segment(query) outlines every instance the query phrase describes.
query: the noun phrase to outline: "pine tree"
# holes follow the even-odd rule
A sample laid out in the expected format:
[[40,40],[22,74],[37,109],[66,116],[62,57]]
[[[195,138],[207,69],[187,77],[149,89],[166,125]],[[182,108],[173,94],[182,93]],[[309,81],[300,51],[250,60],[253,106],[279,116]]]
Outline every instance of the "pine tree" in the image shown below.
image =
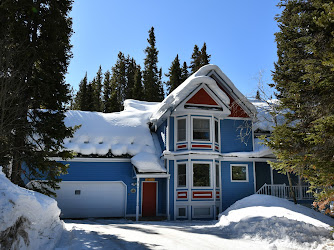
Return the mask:
[[[11,181],[20,185],[24,185],[23,177],[26,181],[33,179],[46,178],[45,185],[55,189],[60,180],[59,175],[66,172],[67,166],[50,159],[53,157],[69,157],[71,153],[63,148],[62,143],[64,138],[72,135],[73,130],[64,125],[65,104],[70,100],[69,87],[64,81],[65,75],[71,56],[70,37],[72,33],[70,13],[72,2],[71,0],[55,1],[47,0],[43,1],[23,0],[17,1],[2,1],[0,5],[0,41],[6,42],[1,49],[14,51],[15,57],[11,59],[9,68],[11,73],[5,81],[11,81],[17,74],[21,77],[16,79],[16,84],[24,89],[20,97],[20,101],[12,105],[20,107],[15,124],[12,128],[11,157],[13,163],[12,168]],[[39,191],[50,194],[43,184]],[[1,79],[5,76],[1,74]]]
[[134,78],[134,84],[133,91],[132,95],[133,99],[138,100],[143,100],[144,98],[144,92],[142,82],[142,74],[140,65],[137,65]]
[[186,61],[185,63],[184,61],[183,66],[181,70],[181,82],[184,82],[189,76],[188,67]]
[[204,66],[208,64],[209,64],[211,56],[212,55],[207,54],[206,48],[206,44],[205,41],[201,49],[200,56],[200,67]]
[[126,59],[126,86],[125,95],[125,99],[132,99],[133,97],[133,90],[135,82],[136,64],[135,60],[128,55]]
[[79,85],[79,89],[77,93],[75,98],[74,109],[81,110],[87,110],[87,101],[86,103],[87,95],[87,84],[88,86],[87,79],[87,71],[83,79],[81,80]]
[[158,95],[160,100],[163,100],[165,98],[164,91],[163,83],[162,78],[162,68],[160,68],[158,78],[158,88],[159,92]]
[[158,51],[156,47],[155,46],[156,41],[155,40],[154,28],[152,27],[149,31],[149,37],[147,40],[149,44],[150,45],[145,48],[146,57],[144,61],[143,81],[145,94],[145,100],[148,101],[162,101],[163,99],[161,96],[161,88],[159,84],[159,72],[157,64],[158,62]]
[[95,79],[92,79],[94,80],[87,85],[86,97],[84,101],[85,103],[85,108],[81,110],[86,111],[95,111],[94,100],[94,93]]
[[325,204],[334,198],[334,163],[333,159],[334,151],[334,73],[334,42],[333,37],[334,23],[332,22],[334,6],[333,1],[327,0],[303,0],[285,1],[281,0],[279,5],[283,10],[281,15],[277,17],[280,30],[276,35],[278,58],[273,76],[278,97],[280,101],[280,109],[285,111],[285,123],[276,127],[267,144],[271,147],[278,159],[278,163],[272,163],[273,167],[286,173],[295,173],[306,179],[311,185],[312,190],[321,190],[321,192],[315,193],[316,197]]
[[195,73],[201,66],[201,52],[199,50],[198,46],[196,45],[195,44],[191,58],[191,62],[189,67],[191,70],[191,74]]
[[119,52],[118,57],[116,64],[112,68],[112,75],[111,79],[112,93],[111,92],[112,100],[112,112],[119,111],[122,109],[122,105],[125,99],[127,86],[126,85],[126,63],[124,54],[121,52]]
[[178,54],[177,54],[169,69],[169,73],[164,75],[169,78],[167,82],[166,83],[168,93],[170,93],[182,83],[182,71],[180,67],[180,63],[179,59]]
[[111,112],[111,108],[110,101],[112,89],[111,88],[111,75],[109,70],[107,70],[104,75],[103,90],[103,112],[105,113],[109,113]]
[[102,100],[101,95],[102,89],[103,75],[101,65],[100,66],[95,78],[92,83],[93,95],[93,111],[102,111]]

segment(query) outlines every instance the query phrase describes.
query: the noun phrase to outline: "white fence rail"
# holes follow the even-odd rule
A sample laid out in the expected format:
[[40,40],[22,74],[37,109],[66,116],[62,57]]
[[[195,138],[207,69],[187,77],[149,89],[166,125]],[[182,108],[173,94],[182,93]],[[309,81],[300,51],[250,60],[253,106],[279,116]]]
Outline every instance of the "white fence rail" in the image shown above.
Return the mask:
[[[269,184],[265,184],[255,193],[260,194],[262,194],[275,196],[280,198],[291,199],[293,198],[291,194],[290,193],[290,187],[285,184],[275,184],[273,185]],[[313,195],[312,194],[307,192],[308,190],[308,186],[292,186],[292,193],[293,191],[297,200],[313,199]]]

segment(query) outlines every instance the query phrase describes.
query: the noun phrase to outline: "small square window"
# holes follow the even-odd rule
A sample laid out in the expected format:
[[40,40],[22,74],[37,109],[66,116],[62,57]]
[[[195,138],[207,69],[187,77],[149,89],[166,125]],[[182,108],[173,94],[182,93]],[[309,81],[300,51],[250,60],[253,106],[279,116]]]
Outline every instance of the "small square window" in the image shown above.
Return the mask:
[[75,190],[75,195],[80,195],[81,194],[81,190]]
[[248,166],[246,165],[231,165],[231,181],[242,182],[247,182],[248,180]]
[[186,208],[184,207],[182,207],[178,209],[178,216],[181,217],[185,217],[186,215]]

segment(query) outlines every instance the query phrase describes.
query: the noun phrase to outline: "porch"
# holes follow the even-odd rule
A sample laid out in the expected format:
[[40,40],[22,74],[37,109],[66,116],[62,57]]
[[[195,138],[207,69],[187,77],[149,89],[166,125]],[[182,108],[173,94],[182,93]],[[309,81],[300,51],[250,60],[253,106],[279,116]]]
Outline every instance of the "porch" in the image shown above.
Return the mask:
[[[269,195],[281,198],[289,199],[293,199],[293,198],[290,193],[290,186],[289,186],[285,184],[267,184],[265,183],[256,193],[256,194],[260,194]],[[307,186],[298,185],[296,186],[292,186],[292,192],[294,193],[297,200],[313,200],[314,198],[312,194],[307,192],[309,187]]]

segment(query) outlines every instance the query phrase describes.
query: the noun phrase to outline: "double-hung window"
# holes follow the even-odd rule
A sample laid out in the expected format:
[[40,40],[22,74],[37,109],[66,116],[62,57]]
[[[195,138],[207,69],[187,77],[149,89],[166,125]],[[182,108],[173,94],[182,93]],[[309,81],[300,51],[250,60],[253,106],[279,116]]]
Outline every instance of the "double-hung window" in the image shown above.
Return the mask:
[[210,119],[206,118],[193,118],[193,140],[196,141],[210,141]]
[[177,187],[186,187],[187,185],[187,171],[186,164],[178,164],[177,167],[178,165],[177,172]]
[[181,118],[183,119],[177,119],[177,140],[178,142],[182,141],[186,141],[186,118]]

